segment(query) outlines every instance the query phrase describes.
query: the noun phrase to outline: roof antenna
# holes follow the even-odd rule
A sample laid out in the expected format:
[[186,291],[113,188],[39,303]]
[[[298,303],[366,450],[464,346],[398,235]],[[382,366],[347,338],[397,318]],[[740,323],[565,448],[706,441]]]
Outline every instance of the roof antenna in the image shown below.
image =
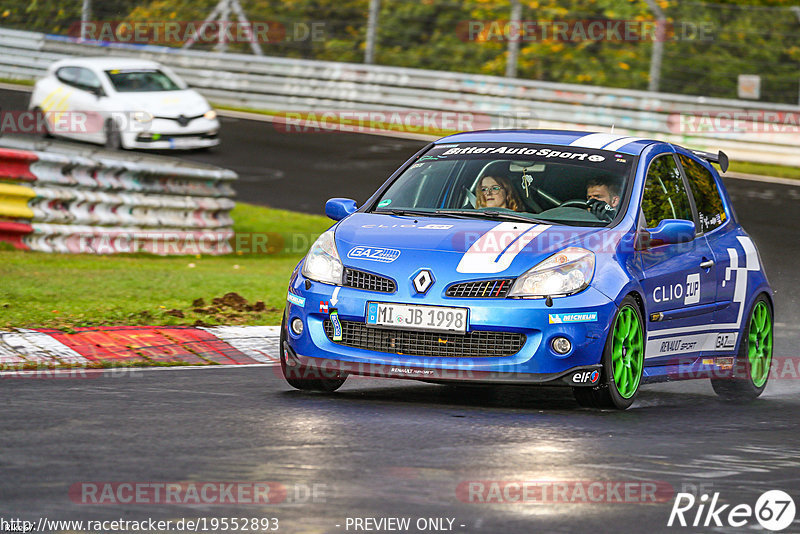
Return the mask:
[[615,133],[614,132],[615,125],[616,124],[612,123],[611,130],[611,134]]

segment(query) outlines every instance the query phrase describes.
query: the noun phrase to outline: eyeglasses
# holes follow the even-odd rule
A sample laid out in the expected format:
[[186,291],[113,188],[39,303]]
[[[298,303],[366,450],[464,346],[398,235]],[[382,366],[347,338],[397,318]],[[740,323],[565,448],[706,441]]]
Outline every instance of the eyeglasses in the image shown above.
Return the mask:
[[486,193],[491,191],[492,192],[498,192],[504,189],[501,186],[497,185],[494,186],[488,187],[482,187],[480,188],[481,192]]

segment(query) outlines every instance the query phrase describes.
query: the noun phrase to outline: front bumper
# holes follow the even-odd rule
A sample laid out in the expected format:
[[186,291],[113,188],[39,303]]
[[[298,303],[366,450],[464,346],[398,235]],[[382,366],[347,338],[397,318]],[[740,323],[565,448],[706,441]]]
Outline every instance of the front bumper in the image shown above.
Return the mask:
[[[552,307],[548,307],[543,299],[462,299],[430,294],[421,299],[409,295],[380,293],[308,281],[298,272],[289,289],[295,302],[286,302],[286,325],[296,318],[303,321],[303,331],[299,336],[287,327],[285,356],[296,357],[301,366],[315,366],[333,372],[338,369],[341,373],[441,381],[470,381],[500,383],[568,383],[572,385],[597,385],[597,375],[591,380],[592,371],[599,370],[604,346],[612,320],[617,309],[613,301],[591,287],[576,295],[554,299]],[[365,323],[367,301],[465,307],[469,308],[469,331],[477,330],[520,333],[526,337],[520,350],[512,355],[499,357],[442,357],[392,353],[348,346],[332,341],[325,332],[324,321],[330,318],[330,311],[337,310],[340,320]],[[552,324],[551,314],[582,313],[596,319]],[[573,349],[562,356],[553,350],[551,341],[560,335],[570,340]],[[577,382],[571,378],[578,372],[587,372]]]
[[219,145],[219,130],[220,126],[218,120],[209,120],[202,118],[194,119],[185,127],[180,126],[176,121],[155,118],[151,124],[139,131],[123,132],[122,137],[123,145],[127,148],[138,149],[171,150],[207,148]]

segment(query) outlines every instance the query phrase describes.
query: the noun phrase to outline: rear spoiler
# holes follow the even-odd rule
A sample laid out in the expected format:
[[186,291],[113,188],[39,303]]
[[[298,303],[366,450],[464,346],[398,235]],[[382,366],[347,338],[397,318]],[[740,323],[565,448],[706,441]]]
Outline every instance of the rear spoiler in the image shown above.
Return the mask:
[[716,154],[709,152],[695,150],[691,150],[693,154],[709,162],[718,164],[722,172],[725,173],[728,169],[729,165],[729,161],[727,156],[724,152],[720,151]]

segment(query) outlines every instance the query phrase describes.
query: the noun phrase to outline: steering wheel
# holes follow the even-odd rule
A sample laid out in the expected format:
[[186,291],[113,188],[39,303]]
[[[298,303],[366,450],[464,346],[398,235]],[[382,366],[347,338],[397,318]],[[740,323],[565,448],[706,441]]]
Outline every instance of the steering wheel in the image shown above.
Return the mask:
[[589,205],[586,200],[576,199],[570,199],[572,200],[567,200],[561,203],[558,207],[575,207],[583,209],[588,209]]

